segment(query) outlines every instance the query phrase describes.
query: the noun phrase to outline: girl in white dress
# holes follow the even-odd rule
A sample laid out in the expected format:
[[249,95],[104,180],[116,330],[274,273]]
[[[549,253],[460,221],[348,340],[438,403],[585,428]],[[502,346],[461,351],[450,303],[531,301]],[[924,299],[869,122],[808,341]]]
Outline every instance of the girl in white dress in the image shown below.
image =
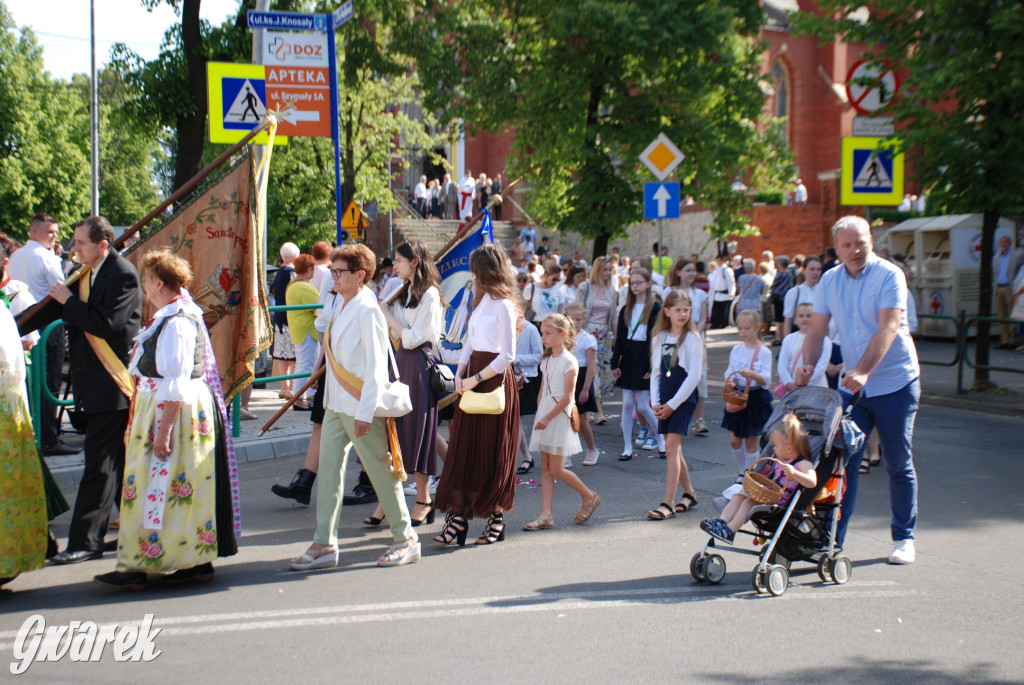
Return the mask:
[[569,416],[574,396],[579,366],[571,351],[575,344],[574,326],[563,314],[551,314],[541,323],[541,337],[545,350],[541,361],[542,385],[536,420],[530,443],[530,451],[540,451],[542,466],[542,512],[538,518],[524,526],[524,530],[530,531],[553,528],[552,503],[556,478],[573,489],[582,497],[582,505],[573,518],[576,524],[586,523],[601,502],[600,496],[585,486],[579,477],[564,468],[563,459],[581,451],[581,445],[576,432],[572,430]]

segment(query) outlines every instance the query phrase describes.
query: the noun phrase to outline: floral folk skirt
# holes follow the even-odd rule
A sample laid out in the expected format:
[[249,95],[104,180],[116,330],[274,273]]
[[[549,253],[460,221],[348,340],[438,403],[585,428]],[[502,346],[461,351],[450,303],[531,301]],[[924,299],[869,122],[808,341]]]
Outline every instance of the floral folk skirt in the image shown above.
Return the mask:
[[33,430],[24,395],[10,387],[4,386],[0,388],[0,579],[13,578],[21,573],[44,567],[47,542],[47,513],[42,472],[34,438]]

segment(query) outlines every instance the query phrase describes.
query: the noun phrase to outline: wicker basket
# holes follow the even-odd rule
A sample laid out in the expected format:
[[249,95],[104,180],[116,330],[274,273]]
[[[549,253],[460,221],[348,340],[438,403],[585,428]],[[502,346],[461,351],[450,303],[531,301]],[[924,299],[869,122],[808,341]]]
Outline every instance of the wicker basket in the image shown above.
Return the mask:
[[[730,388],[728,381],[723,385],[722,392],[723,399],[727,404],[736,405],[743,407],[747,404],[749,396],[749,380],[745,386],[741,388],[738,382]],[[726,381],[739,374],[735,372],[726,379]]]
[[[780,460],[768,457],[764,457],[753,462],[744,475],[743,480],[744,491],[748,498],[759,504],[774,504],[779,501],[787,485],[781,485],[765,475],[755,471],[755,466],[759,463],[765,461],[772,461],[782,464]],[[789,477],[787,476],[785,481],[788,486]]]

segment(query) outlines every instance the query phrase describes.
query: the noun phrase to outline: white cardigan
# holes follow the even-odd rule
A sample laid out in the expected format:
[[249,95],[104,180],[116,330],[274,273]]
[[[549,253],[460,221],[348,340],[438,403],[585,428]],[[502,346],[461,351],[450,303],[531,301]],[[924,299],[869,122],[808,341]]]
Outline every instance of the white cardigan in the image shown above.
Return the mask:
[[373,420],[388,379],[389,360],[387,351],[390,345],[385,318],[372,291],[364,285],[351,301],[341,303],[341,299],[329,326],[331,351],[339,365],[364,382],[359,401],[345,389],[337,380],[332,370],[328,369],[324,406],[332,411],[350,416],[357,420],[369,423]]

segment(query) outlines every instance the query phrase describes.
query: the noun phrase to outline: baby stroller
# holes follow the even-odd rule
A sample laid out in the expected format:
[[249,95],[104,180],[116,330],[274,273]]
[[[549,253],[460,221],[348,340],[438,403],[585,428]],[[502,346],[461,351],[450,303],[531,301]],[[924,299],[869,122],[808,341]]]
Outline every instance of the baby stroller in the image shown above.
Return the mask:
[[[842,430],[843,420],[849,420],[850,407],[844,415],[840,393],[827,388],[802,386],[782,397],[760,435],[760,457],[737,484],[747,479],[765,481],[751,473],[770,474],[774,461],[761,460],[774,455],[769,435],[789,412],[794,412],[804,429],[808,431],[812,462],[817,476],[817,485],[813,488],[798,486],[785,506],[757,504],[751,509],[750,523],[757,529],[754,533],[745,528],[736,532],[751,536],[762,548],[749,550],[732,547],[731,551],[759,556],[759,561],[751,573],[751,585],[756,592],[780,596],[788,589],[790,564],[794,561],[809,561],[817,564],[818,574],[823,582],[846,583],[851,576],[852,564],[834,544],[843,491],[845,490],[844,473],[849,456]],[[694,555],[690,564],[691,575],[698,582],[720,583],[726,575],[725,559],[714,551],[716,539],[711,537],[701,551]],[[729,501],[723,497],[714,501],[721,511]]]

